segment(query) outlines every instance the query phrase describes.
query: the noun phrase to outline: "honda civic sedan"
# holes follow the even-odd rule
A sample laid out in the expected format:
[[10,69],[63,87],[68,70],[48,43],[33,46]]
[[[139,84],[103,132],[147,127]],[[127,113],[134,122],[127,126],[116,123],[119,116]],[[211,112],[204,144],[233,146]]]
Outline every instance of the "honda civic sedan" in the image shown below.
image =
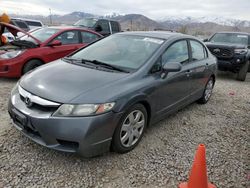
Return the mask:
[[41,28],[29,33],[26,32],[12,25],[5,23],[0,23],[0,38],[6,28],[16,38],[15,40],[3,45],[0,44],[0,77],[19,77],[31,70],[39,66],[50,62],[63,57],[96,40],[102,37],[101,35],[93,31],[90,31],[82,28],[68,27],[70,26],[47,27]]
[[120,153],[128,152],[135,148],[141,140],[146,128],[189,104],[194,102],[207,103],[211,95],[215,83],[217,66],[216,59],[202,42],[191,36],[174,33],[162,32],[126,32],[115,34],[94,43],[68,56],[53,63],[44,65],[24,75],[11,92],[11,97],[9,101],[8,110],[16,128],[32,140],[46,147],[62,151],[78,153],[86,157],[96,156],[110,150]]

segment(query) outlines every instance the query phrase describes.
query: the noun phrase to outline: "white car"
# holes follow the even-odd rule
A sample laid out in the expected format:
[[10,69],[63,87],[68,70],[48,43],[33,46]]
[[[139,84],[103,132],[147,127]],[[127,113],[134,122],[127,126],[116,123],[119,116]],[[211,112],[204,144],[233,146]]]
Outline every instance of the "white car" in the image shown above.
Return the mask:
[[[20,18],[12,18],[10,24],[14,25],[20,28],[25,31],[30,33],[37,30],[41,28],[45,26],[44,25],[41,21],[37,20],[26,19]],[[16,38],[7,30],[5,30],[3,35],[7,38],[10,43],[12,41]],[[18,33],[17,36],[17,38],[21,37],[23,35],[22,33]]]

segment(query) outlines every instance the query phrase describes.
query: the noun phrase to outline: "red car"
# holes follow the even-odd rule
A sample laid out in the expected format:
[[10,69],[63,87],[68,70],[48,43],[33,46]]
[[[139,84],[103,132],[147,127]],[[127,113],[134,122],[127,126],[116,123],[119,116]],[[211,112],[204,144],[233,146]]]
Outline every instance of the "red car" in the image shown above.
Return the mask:
[[81,28],[77,28],[68,26],[60,27],[45,27],[37,30],[31,33],[28,33],[12,25],[0,22],[0,36],[7,30],[15,36],[20,36],[20,32],[25,34],[25,35],[9,43],[5,44],[0,42],[0,77],[19,77],[31,70],[39,66],[50,62],[63,57],[84,46],[101,38],[101,35],[93,31],[88,30]]

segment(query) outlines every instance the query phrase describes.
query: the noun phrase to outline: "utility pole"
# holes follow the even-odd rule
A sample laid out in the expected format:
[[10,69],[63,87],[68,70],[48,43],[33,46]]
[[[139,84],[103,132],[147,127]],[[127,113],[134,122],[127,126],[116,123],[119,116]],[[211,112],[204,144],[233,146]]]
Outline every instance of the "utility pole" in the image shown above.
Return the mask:
[[50,25],[52,25],[52,17],[51,8],[49,8],[50,14]]
[[131,26],[131,31],[134,31],[132,30],[133,28],[132,27],[133,23],[132,22],[132,18],[131,20],[131,24],[130,22]]

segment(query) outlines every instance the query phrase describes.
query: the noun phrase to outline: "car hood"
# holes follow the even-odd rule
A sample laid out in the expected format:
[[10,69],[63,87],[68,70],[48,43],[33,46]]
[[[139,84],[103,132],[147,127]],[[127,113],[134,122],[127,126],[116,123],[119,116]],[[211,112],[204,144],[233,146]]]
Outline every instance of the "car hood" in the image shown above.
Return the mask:
[[39,44],[41,44],[41,41],[36,38],[29,33],[13,25],[6,23],[0,22],[0,38],[2,34],[3,36],[4,29],[7,28],[10,33],[14,36],[17,37],[19,32],[23,33],[23,34],[27,35],[32,38]]
[[117,72],[111,72],[100,70],[93,69],[78,65],[67,63],[61,60],[57,60],[57,61],[47,64],[36,69],[30,72],[23,76],[20,82],[20,86],[27,91],[42,98],[56,102],[63,103],[70,103],[75,98],[85,93],[91,94],[91,91],[99,88],[105,85],[109,85],[123,78],[128,76],[129,74]]
[[247,45],[239,44],[225,43],[217,43],[207,42],[205,43],[207,47],[214,47],[212,48],[217,47],[223,47],[235,49],[237,48],[238,49],[243,48],[247,48]]

